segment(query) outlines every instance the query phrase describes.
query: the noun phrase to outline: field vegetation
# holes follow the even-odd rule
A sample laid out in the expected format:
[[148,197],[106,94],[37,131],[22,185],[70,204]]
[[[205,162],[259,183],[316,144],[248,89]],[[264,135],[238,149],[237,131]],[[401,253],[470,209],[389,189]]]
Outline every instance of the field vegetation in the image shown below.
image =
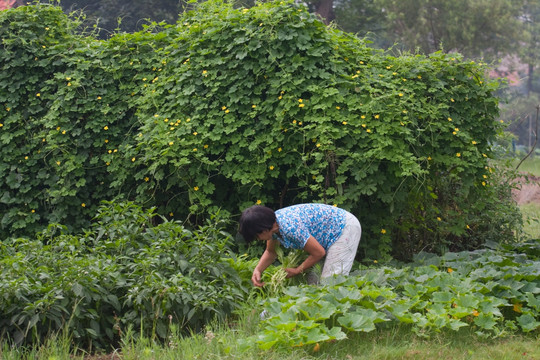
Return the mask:
[[[540,323],[540,245],[529,220],[537,210],[525,206],[526,221],[512,197],[517,171],[499,163],[494,147],[504,129],[498,119],[497,82],[485,77],[487,65],[469,61],[458,54],[407,54],[397,57],[369,47],[367,42],[327,26],[292,2],[268,2],[246,10],[212,0],[183,15],[176,25],[155,24],[136,34],[118,34],[105,41],[74,30],[82,23],[50,5],[33,5],[0,12],[0,104],[0,330],[0,359],[121,358],[125,359],[306,358],[536,358]],[[279,260],[264,273],[265,289],[252,288],[249,278],[262,249],[242,242],[235,234],[239,210],[256,203],[275,207],[314,201],[335,204],[359,215],[364,228],[360,251],[351,276],[333,278],[318,286],[308,286],[300,279],[284,279],[282,267],[302,255],[283,249]]]

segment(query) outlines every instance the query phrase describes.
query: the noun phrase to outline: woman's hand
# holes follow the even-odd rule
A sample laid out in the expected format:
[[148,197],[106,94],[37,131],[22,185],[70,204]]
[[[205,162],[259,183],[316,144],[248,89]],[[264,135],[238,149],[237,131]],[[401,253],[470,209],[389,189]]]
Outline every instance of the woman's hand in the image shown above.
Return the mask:
[[264,286],[264,284],[261,280],[261,276],[262,276],[261,272],[259,270],[255,269],[253,272],[251,280],[254,286],[260,287]]
[[290,278],[296,276],[302,273],[302,269],[298,267],[296,268],[286,268],[284,269],[287,274],[287,276],[285,277]]

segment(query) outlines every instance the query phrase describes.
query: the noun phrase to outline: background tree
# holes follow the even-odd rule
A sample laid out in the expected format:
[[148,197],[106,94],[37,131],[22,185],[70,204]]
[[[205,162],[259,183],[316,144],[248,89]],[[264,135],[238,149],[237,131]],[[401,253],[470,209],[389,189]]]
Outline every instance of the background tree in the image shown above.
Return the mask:
[[438,0],[375,0],[386,16],[390,35],[407,50],[418,50],[424,53],[431,53],[442,48],[447,52],[458,52],[470,58],[492,58],[497,55],[511,53],[515,51],[518,44],[516,40],[521,37],[522,23],[519,16],[523,0],[458,0],[454,1]]
[[374,42],[375,45],[380,48],[386,48],[392,45],[393,41],[388,35],[386,31],[388,28],[387,20],[384,14],[376,0],[335,0],[335,21],[339,28],[347,32],[354,33],[361,37],[367,37]]
[[118,30],[130,33],[141,30],[144,24],[148,24],[150,21],[161,22],[163,21],[170,24],[174,24],[185,6],[184,2],[177,0],[132,0],[127,2],[122,0],[63,0],[59,3],[67,14],[81,9],[86,16],[85,26],[92,26],[97,23],[99,35],[102,39]]
[[540,86],[534,83],[535,78],[534,69],[539,66],[540,62],[540,0],[526,0],[523,7],[521,19],[524,26],[524,35],[521,42],[518,54],[523,63],[527,64],[527,77],[526,90],[525,90],[527,97],[533,92],[540,93]]

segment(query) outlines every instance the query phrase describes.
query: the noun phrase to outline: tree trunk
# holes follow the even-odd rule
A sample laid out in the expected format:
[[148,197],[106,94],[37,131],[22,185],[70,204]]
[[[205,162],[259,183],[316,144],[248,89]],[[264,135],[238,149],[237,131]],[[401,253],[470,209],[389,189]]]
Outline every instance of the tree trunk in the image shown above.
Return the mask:
[[333,10],[333,0],[321,0],[316,3],[316,13],[323,19],[324,23],[328,25],[330,22],[334,20],[335,16]]
[[528,66],[528,76],[526,90],[526,94],[528,98],[533,90],[533,83],[534,67],[532,63],[529,63]]

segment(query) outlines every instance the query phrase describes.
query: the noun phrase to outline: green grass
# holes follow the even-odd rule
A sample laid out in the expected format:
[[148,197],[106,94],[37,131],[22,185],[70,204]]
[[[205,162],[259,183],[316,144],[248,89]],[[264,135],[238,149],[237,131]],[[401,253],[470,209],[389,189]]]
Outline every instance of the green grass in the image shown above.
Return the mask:
[[[535,176],[540,176],[540,157],[536,156],[534,157],[529,157],[522,162],[518,169],[521,172],[529,173]],[[522,159],[517,159],[514,164],[516,166],[518,165],[521,160]]]
[[72,359],[85,359],[100,360],[111,359],[134,360],[158,359],[162,360],[201,359],[240,359],[245,360],[258,359],[273,360],[330,359],[360,360],[367,359],[518,359],[540,359],[540,334],[515,335],[494,339],[484,339],[475,335],[471,329],[462,329],[458,332],[445,331],[434,335],[428,339],[419,337],[412,333],[407,326],[393,326],[368,333],[352,333],[348,339],[332,343],[321,343],[319,351],[314,351],[313,345],[300,348],[265,351],[253,348],[241,353],[237,345],[237,341],[253,334],[257,328],[257,314],[246,316],[233,326],[217,326],[202,333],[184,337],[180,336],[172,336],[166,345],[155,343],[148,339],[137,338],[137,333],[128,333],[120,348],[106,353],[89,356],[71,353],[67,350],[69,342],[64,339],[53,339],[46,344],[30,349],[15,349],[0,345],[0,358],[4,360],[43,359],[51,360]]
[[520,206],[521,211],[523,215],[524,223],[524,232],[529,236],[536,239],[540,239],[540,204],[532,203],[528,203],[530,204],[525,204]]

